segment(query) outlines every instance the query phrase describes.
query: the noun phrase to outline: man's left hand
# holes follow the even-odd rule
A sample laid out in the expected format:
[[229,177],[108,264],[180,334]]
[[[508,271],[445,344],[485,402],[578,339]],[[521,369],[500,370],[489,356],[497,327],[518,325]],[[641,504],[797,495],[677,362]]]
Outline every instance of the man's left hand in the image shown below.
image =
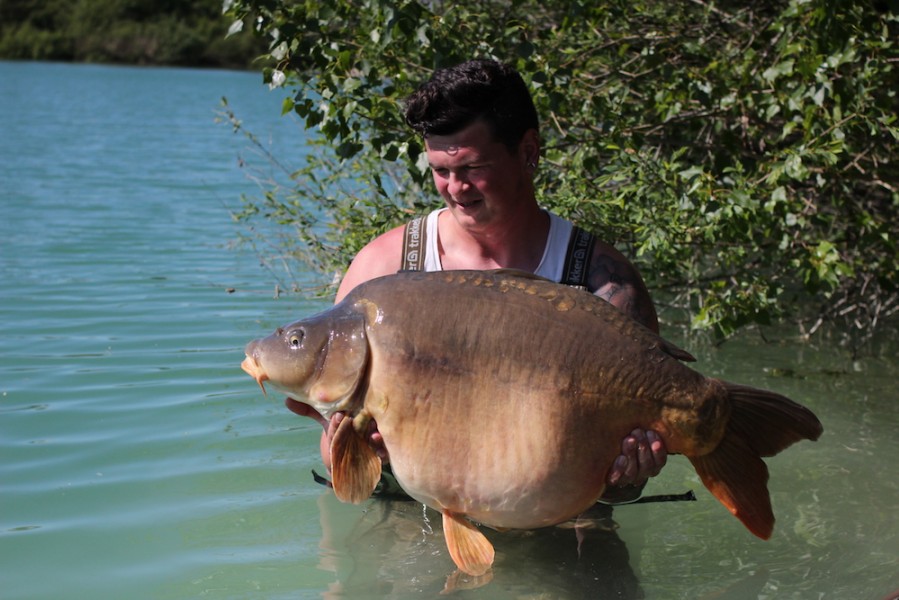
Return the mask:
[[616,487],[629,486],[642,487],[650,477],[657,476],[667,461],[667,452],[664,443],[655,431],[649,430],[635,429],[621,443],[621,454],[614,462],[607,476],[607,485]]

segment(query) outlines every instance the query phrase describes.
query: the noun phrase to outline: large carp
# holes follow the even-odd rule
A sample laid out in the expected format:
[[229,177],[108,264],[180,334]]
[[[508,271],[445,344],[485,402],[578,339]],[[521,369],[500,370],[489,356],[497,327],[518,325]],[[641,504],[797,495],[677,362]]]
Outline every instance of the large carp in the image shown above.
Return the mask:
[[343,501],[360,502],[369,497],[380,477],[381,462],[365,439],[372,419],[382,435],[396,479],[411,497],[441,512],[449,554],[462,571],[475,575],[486,573],[493,561],[493,546],[469,520],[499,528],[538,528],[566,521],[590,507],[603,492],[607,473],[620,451],[620,441],[636,427],[658,431],[669,452],[687,456],[708,489],[755,535],[767,539],[773,531],[774,518],[767,489],[768,470],[761,457],[774,455],[800,439],[818,439],[823,427],[811,411],[780,395],[706,377],[681,363],[695,359],[594,295],[516,271],[449,271],[430,273],[402,273],[373,280],[356,287],[341,303],[316,315],[281,328],[247,345],[243,369],[255,378],[314,408],[326,418],[340,410],[346,413],[330,445],[334,492]]

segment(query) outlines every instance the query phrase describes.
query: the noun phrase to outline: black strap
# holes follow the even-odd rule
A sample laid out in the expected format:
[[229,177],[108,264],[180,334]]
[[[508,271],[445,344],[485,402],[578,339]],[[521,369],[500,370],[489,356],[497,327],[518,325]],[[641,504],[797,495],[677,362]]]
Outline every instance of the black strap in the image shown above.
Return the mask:
[[424,270],[424,261],[426,245],[426,217],[422,216],[414,219],[405,225],[402,258],[402,265],[401,270],[410,271],[420,271]]
[[642,497],[630,503],[631,504],[645,503],[662,502],[685,501],[696,501],[697,499],[693,491],[690,490],[682,494],[668,494],[648,496]]
[[592,257],[595,238],[593,234],[579,227],[573,226],[564,263],[562,277],[560,283],[586,290],[590,259]]

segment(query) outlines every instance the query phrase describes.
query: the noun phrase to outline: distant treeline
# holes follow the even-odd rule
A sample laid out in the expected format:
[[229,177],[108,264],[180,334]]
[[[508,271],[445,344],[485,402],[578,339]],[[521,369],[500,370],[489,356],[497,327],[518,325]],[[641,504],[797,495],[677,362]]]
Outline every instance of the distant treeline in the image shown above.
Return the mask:
[[242,35],[225,38],[231,21],[222,15],[222,0],[0,0],[0,59],[21,59],[161,65],[243,68],[250,66],[256,57],[267,51],[264,41],[254,36]]

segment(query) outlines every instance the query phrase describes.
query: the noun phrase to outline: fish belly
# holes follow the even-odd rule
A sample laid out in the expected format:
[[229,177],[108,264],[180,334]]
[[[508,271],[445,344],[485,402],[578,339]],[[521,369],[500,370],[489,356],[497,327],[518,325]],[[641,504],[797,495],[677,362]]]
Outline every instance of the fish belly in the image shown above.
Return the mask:
[[[394,475],[409,495],[432,508],[462,514],[478,522],[496,527],[529,529],[556,524],[573,517],[592,505],[603,492],[606,474],[619,452],[620,441],[633,427],[633,423],[622,419],[600,418],[600,406],[572,406],[572,400],[524,389],[468,388],[452,391],[444,387],[441,393],[432,388],[429,393],[393,393],[386,412],[375,416],[389,453]],[[568,410],[550,410],[565,403]]]

